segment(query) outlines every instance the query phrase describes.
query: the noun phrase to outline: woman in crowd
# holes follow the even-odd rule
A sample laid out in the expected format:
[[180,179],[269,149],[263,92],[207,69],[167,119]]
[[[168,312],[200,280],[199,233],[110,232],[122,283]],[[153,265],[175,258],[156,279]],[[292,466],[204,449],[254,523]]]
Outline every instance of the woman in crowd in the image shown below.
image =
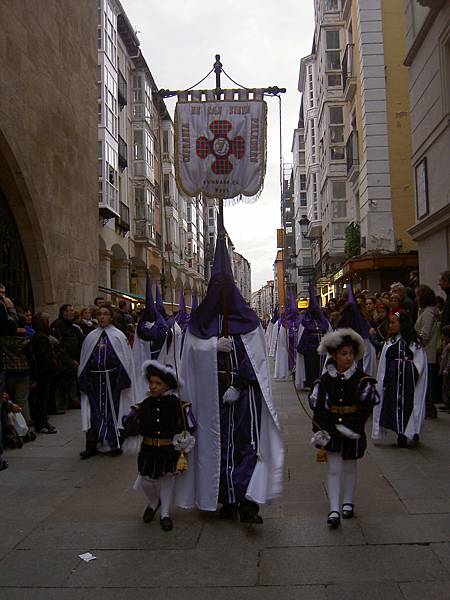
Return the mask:
[[388,337],[389,333],[389,324],[388,313],[389,309],[388,305],[380,301],[376,306],[374,314],[375,322],[374,327],[374,331],[370,331],[370,341],[375,348],[377,353],[378,358]]
[[405,312],[405,310],[401,301],[401,299],[400,295],[396,292],[392,292],[389,297],[390,315],[394,314],[397,312]]
[[434,404],[440,402],[438,390],[438,371],[437,350],[439,341],[440,333],[439,312],[436,306],[436,299],[434,291],[428,285],[419,285],[416,289],[416,298],[418,306],[418,315],[415,328],[422,341],[427,358],[428,372],[428,379],[426,395],[426,418],[436,418],[437,414],[436,408]]
[[366,317],[371,327],[371,328],[375,328],[376,324],[376,301],[375,297],[371,296],[366,296],[364,302]]
[[83,307],[80,312],[80,316],[79,325],[85,337],[90,333],[96,329],[96,324],[92,321],[91,310],[89,307]]
[[389,430],[397,433],[397,442],[400,447],[406,447],[408,439],[418,442],[425,415],[425,401],[427,385],[427,358],[420,340],[407,313],[397,312],[389,317],[389,331],[390,339],[385,344],[380,359],[377,376],[377,387],[380,398],[380,403],[374,411],[372,439],[380,440]]
[[87,336],[83,343],[78,374],[78,380],[81,397],[82,430],[86,432],[86,449],[79,454],[82,459],[87,459],[97,454],[100,449],[114,457],[121,454],[121,443],[122,417],[127,415],[134,402],[134,372],[132,354],[125,335],[112,324],[114,313],[112,307],[105,305],[98,310],[99,326]]

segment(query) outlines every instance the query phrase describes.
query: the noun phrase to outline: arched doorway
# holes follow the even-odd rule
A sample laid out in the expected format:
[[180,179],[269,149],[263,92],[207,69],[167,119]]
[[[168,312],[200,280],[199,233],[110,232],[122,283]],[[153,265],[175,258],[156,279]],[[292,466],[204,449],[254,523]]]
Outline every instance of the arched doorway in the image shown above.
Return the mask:
[[121,290],[119,291],[125,292],[129,291],[129,261],[125,250],[117,244],[114,244],[111,249],[111,288]]
[[34,301],[32,287],[27,263],[18,227],[4,195],[0,189],[0,282],[5,285],[7,296],[12,299],[16,306],[25,307],[34,307]]

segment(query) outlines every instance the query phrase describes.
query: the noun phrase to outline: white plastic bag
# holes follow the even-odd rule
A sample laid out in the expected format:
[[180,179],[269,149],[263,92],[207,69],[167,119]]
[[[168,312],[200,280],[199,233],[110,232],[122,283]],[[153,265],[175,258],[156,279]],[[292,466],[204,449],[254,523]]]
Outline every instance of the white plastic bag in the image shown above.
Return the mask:
[[26,436],[29,430],[25,420],[21,413],[9,413],[8,418],[9,422],[13,427],[19,437],[23,437]]

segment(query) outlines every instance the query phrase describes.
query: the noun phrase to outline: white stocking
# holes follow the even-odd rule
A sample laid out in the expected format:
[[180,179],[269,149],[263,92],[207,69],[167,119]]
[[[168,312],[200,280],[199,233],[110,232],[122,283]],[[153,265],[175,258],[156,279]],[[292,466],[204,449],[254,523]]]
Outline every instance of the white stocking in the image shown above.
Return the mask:
[[155,509],[158,503],[160,495],[160,479],[151,479],[147,477],[141,477],[141,481],[142,489],[147,497],[148,499],[150,508]]
[[343,463],[343,504],[353,504],[354,491],[356,486],[357,468],[357,460],[344,460]]
[[328,492],[330,508],[330,512],[336,512],[340,514],[340,487],[341,475],[343,468],[343,462],[344,462],[340,453],[332,452],[328,452]]
[[161,518],[168,517],[169,515],[170,507],[174,490],[175,482],[175,474],[171,473],[167,473],[165,476],[160,479],[161,484],[160,485],[161,514]]

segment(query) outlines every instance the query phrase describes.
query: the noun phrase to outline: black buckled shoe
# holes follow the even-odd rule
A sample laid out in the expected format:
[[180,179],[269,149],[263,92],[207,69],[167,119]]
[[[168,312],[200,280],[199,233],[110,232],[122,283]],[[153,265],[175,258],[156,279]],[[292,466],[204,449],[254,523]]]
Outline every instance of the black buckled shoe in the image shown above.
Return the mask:
[[240,522],[246,524],[263,524],[263,520],[259,513],[259,504],[249,501],[245,500],[240,503],[238,511],[239,511]]
[[335,511],[331,511],[328,515],[327,521],[327,525],[331,528],[329,529],[335,529],[339,527],[340,523],[340,516],[339,512]]
[[230,519],[234,517],[237,511],[237,504],[233,503],[229,503],[231,504],[223,504],[219,510],[218,515],[220,519]]
[[161,505],[161,504],[160,500],[157,505],[154,509],[149,506],[148,505],[142,517],[144,522],[145,523],[150,523],[154,518],[156,513]]
[[407,438],[406,436],[402,434],[398,434],[397,441],[398,446],[402,448],[407,448]]
[[87,449],[81,452],[80,453],[80,458],[83,460],[85,460],[97,455],[98,453],[96,449]]
[[354,505],[351,503],[344,503],[342,507],[342,518],[345,519],[350,519],[354,517]]
[[171,531],[173,528],[173,523],[170,517],[167,516],[160,519],[160,525],[163,531]]

